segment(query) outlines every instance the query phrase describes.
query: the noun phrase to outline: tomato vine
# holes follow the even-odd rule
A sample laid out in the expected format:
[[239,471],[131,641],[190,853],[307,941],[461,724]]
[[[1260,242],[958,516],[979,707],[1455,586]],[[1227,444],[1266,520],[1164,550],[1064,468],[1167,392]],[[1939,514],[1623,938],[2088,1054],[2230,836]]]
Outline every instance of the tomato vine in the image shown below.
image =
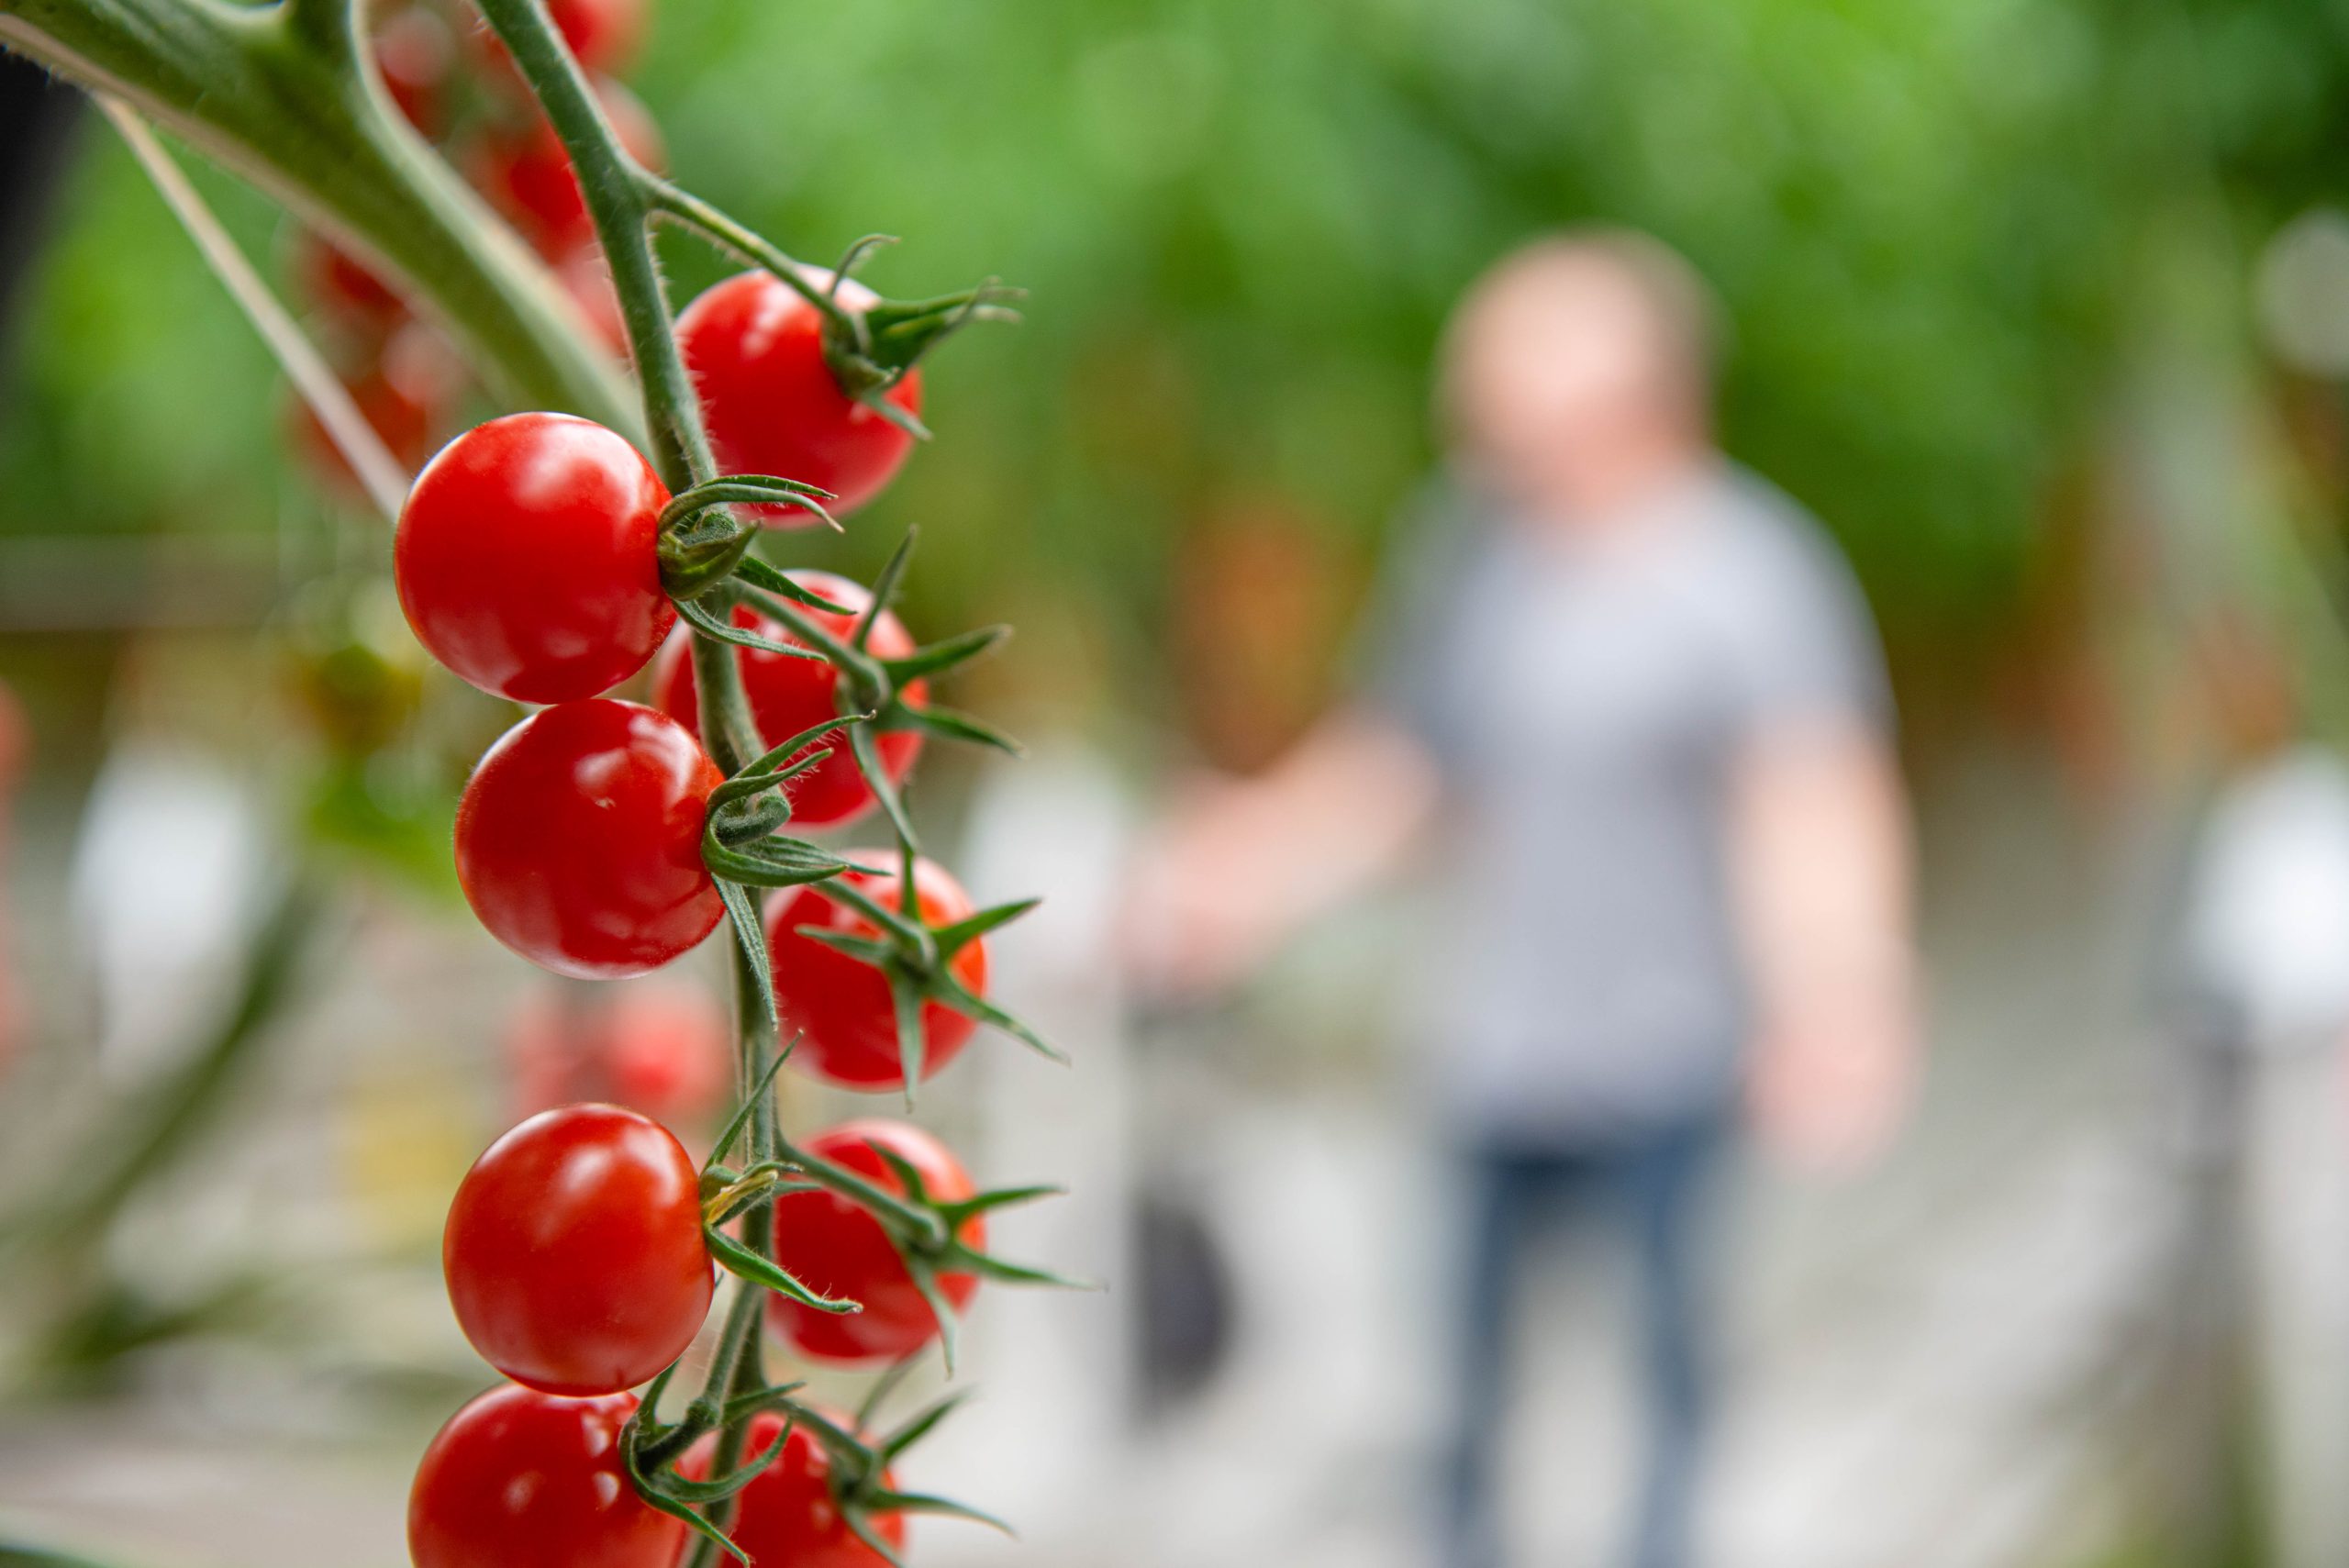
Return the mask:
[[[795,517],[828,524],[886,484],[922,427],[918,365],[941,340],[1015,297],[992,282],[930,299],[885,300],[852,278],[877,237],[818,272],[649,165],[577,54],[614,49],[626,17],[574,0],[475,0],[507,71],[551,130],[602,256],[639,397],[628,404],[584,314],[410,129],[371,51],[364,0],[0,0],[0,39],[176,128],[405,282],[462,336],[508,397],[544,408],[477,426],[428,464],[401,507],[395,556],[402,602],[427,649],[476,686],[549,706],[525,718],[484,757],[460,806],[455,851],[468,897],[495,935],[547,968],[592,977],[642,973],[730,922],[740,1104],[698,1172],[658,1124],[613,1107],[565,1106],[523,1122],[482,1157],[453,1204],[443,1258],[462,1325],[484,1356],[518,1380],[468,1404],[433,1440],[411,1494],[411,1552],[420,1568],[564,1562],[667,1568],[680,1528],[694,1536],[685,1568],[751,1555],[729,1532],[738,1524],[762,1542],[820,1515],[877,1559],[898,1562],[906,1513],[985,1514],[896,1484],[892,1463],[952,1407],[950,1399],[876,1436],[878,1403],[933,1340],[953,1372],[956,1318],[979,1283],[1070,1284],[985,1251],[986,1215],[1057,1188],[979,1189],[948,1150],[907,1123],[866,1119],[793,1141],[778,1124],[772,1081],[796,1045],[818,1076],[906,1097],[981,1024],[1058,1053],[985,995],[985,941],[1034,901],[974,909],[923,852],[905,795],[925,738],[1017,749],[984,721],[931,702],[930,684],[1001,639],[996,627],[917,645],[889,611],[913,545],[910,532],[871,588],[771,566],[754,547]],[[766,1367],[767,1320],[805,1356],[894,1367],[854,1418],[810,1407]],[[696,234],[751,269],[674,317],[652,244],[662,224]],[[737,1277],[705,1381],[676,1415],[662,1408],[718,1269]],[[878,811],[895,841],[893,864],[860,865],[790,831],[803,789],[813,828]],[[669,637],[662,714],[598,695],[650,662]],[[573,222],[568,189],[538,182],[532,207]],[[748,317],[783,323],[748,350]],[[775,1215],[800,1216],[779,1248]]]

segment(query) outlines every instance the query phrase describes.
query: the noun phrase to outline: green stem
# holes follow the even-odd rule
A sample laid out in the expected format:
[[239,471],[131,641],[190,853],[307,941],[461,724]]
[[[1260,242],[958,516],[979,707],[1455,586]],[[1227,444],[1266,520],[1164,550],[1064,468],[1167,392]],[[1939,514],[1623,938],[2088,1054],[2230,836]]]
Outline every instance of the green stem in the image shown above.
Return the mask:
[[225,0],[0,0],[0,41],[87,87],[114,93],[243,175],[408,287],[468,348],[495,390],[518,405],[574,411],[634,434],[639,425],[626,384],[553,277],[395,113],[374,77],[356,21],[360,0],[282,0],[274,6],[237,5]]

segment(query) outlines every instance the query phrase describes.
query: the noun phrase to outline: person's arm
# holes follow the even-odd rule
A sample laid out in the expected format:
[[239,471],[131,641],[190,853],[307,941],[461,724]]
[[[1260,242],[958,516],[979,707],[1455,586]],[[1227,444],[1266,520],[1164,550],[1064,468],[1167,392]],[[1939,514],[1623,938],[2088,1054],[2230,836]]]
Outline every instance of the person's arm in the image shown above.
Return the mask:
[[1889,747],[1868,725],[1821,719],[1765,728],[1749,740],[1732,778],[1731,842],[1740,929],[1756,1016],[1749,1103],[1758,1135],[1775,1151],[1805,1166],[1848,1169],[1879,1153],[1898,1130],[1914,1093],[1919,1062],[1914,968],[1910,938],[1911,853],[1904,797]]
[[1130,947],[1145,980],[1169,994],[1191,994],[1230,984],[1313,919],[1363,892],[1399,862],[1431,815],[1439,795],[1438,770],[1420,744],[1400,726],[1365,708],[1349,708],[1324,719],[1267,771],[1250,778],[1206,777],[1186,785],[1163,827],[1142,849],[1135,873]]

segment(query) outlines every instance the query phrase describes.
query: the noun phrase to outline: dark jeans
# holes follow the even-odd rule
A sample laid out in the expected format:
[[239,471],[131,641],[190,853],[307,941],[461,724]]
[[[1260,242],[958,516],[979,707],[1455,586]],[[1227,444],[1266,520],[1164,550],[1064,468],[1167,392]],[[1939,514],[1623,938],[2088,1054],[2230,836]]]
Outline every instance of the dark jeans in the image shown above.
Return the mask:
[[1633,1251],[1639,1281],[1649,1446],[1628,1560],[1638,1568],[1681,1568],[1687,1559],[1697,1473],[1711,1399],[1704,1272],[1710,1181],[1728,1141],[1729,1116],[1716,1114],[1607,1143],[1535,1151],[1471,1145],[1465,1151],[1471,1195],[1464,1303],[1458,1327],[1460,1425],[1452,1457],[1444,1544],[1450,1568],[1493,1568],[1501,1555],[1493,1463],[1504,1409],[1510,1308],[1536,1239],[1585,1210],[1614,1223]]

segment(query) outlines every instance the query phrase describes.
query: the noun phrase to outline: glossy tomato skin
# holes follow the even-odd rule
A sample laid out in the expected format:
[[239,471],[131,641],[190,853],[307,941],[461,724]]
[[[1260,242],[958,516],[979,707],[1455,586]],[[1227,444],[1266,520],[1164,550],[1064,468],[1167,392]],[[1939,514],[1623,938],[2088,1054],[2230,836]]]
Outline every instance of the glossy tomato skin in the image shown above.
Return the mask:
[[[712,286],[689,305],[676,324],[680,345],[703,402],[711,443],[725,472],[769,473],[813,484],[838,495],[829,509],[843,513],[867,503],[885,487],[908,456],[914,440],[906,430],[843,393],[825,360],[820,315],[787,285],[766,272],[749,272]],[[911,415],[921,407],[921,377],[910,370],[885,396]],[[769,506],[749,508],[772,527],[807,527],[813,517],[798,508]],[[841,284],[840,298],[855,308],[870,307],[876,296],[852,281]],[[818,286],[829,286],[829,275],[818,276]]]
[[[550,122],[539,117],[525,127],[489,140],[469,165],[475,184],[544,256],[558,257],[596,236],[593,220],[562,143]],[[622,147],[641,165],[657,172],[665,166],[665,149],[658,126],[641,102],[618,83],[598,81],[594,90]]]
[[493,419],[457,437],[424,468],[402,509],[395,539],[395,577],[403,608],[420,642],[446,667],[482,690],[524,702],[551,703],[593,696],[643,668],[676,623],[676,612],[662,586],[658,557],[659,518],[670,493],[628,439],[595,422],[559,413],[522,413]]
[[508,1378],[542,1393],[573,1396],[611,1394],[649,1381],[686,1349],[707,1317],[715,1284],[714,1268],[704,1241],[696,1166],[676,1139],[656,1121],[613,1105],[584,1104],[549,1109],[512,1128],[481,1156],[459,1186],[443,1231],[444,1273],[457,1319],[475,1351]]
[[[751,1568],[886,1568],[888,1560],[859,1538],[843,1520],[832,1488],[830,1454],[807,1428],[793,1425],[773,1461],[740,1494],[731,1536],[747,1555]],[[787,1426],[782,1415],[769,1412],[753,1418],[744,1452],[751,1457],[766,1451]],[[895,1550],[904,1547],[907,1523],[899,1512],[876,1512],[867,1515],[867,1529]],[[707,1479],[710,1443],[707,1439],[677,1468],[691,1479]],[[824,1410],[824,1416],[844,1428],[853,1428],[850,1418]],[[895,1489],[895,1474],[885,1469],[880,1481],[885,1488]]]
[[[789,1059],[792,1067],[835,1084],[870,1092],[904,1087],[901,1052],[888,984],[879,969],[801,933],[798,927],[817,927],[866,938],[878,934],[864,917],[812,885],[778,893],[767,907],[767,929],[783,1039],[799,1038]],[[927,860],[916,860],[916,903],[920,918],[931,927],[953,923],[974,913],[967,895],[944,869]],[[934,1001],[923,1006],[925,1041],[923,1079],[933,1076],[959,1053],[975,1030],[975,1021]],[[973,995],[984,997],[988,969],[984,938],[962,947],[950,964],[951,973]],[[856,889],[887,908],[901,908],[900,879],[892,872],[853,871],[844,874]]]
[[[820,1293],[846,1296],[862,1303],[854,1314],[828,1314],[775,1295],[767,1303],[770,1324],[802,1354],[817,1360],[853,1364],[894,1362],[920,1349],[938,1334],[938,1322],[882,1226],[863,1208],[827,1191],[788,1194],[774,1203],[774,1258],[785,1270]],[[919,1173],[931,1198],[955,1202],[976,1191],[965,1168],[942,1143],[916,1126],[886,1118],[863,1118],[828,1129],[807,1143],[811,1153],[861,1174],[891,1192],[903,1193],[903,1184],[874,1147],[877,1143],[906,1161]],[[958,1314],[966,1307],[979,1283],[972,1273],[950,1273],[940,1275],[941,1289]],[[985,1218],[974,1215],[956,1234],[974,1251],[985,1248]]]
[[510,949],[556,973],[584,978],[618,979],[656,969],[697,944],[718,924],[724,907],[699,853],[708,795],[723,777],[688,732],[667,717],[640,705],[595,698],[552,706],[517,724],[483,756],[460,801],[455,828],[456,869],[469,901],[484,926]]
[[[771,746],[838,714],[838,672],[832,665],[754,649],[740,649],[736,655],[761,737]],[[840,731],[832,731],[797,754],[829,744],[832,754],[786,786],[796,829],[843,826],[869,813],[876,803]],[[663,646],[653,671],[653,701],[688,728],[698,728],[698,711],[689,632],[682,628]],[[850,580],[824,572],[800,571],[788,573],[794,582],[851,613],[839,615],[807,608],[808,618],[844,640],[872,597],[864,588]],[[914,730],[889,730],[874,737],[884,770],[894,782],[904,780],[919,754],[923,738]],[[874,622],[867,649],[878,658],[898,658],[913,652],[916,644],[894,613],[885,610]],[[744,605],[735,606],[732,624],[774,640],[801,645],[782,624]],[[917,706],[927,698],[927,683],[915,680],[902,694]]]
[[429,1444],[412,1485],[406,1522],[413,1568],[671,1568],[683,1543],[683,1525],[641,1502],[626,1475],[618,1448],[621,1428],[638,1406],[633,1396],[619,1394],[591,1399],[562,1399],[509,1384],[473,1399],[455,1415]]

